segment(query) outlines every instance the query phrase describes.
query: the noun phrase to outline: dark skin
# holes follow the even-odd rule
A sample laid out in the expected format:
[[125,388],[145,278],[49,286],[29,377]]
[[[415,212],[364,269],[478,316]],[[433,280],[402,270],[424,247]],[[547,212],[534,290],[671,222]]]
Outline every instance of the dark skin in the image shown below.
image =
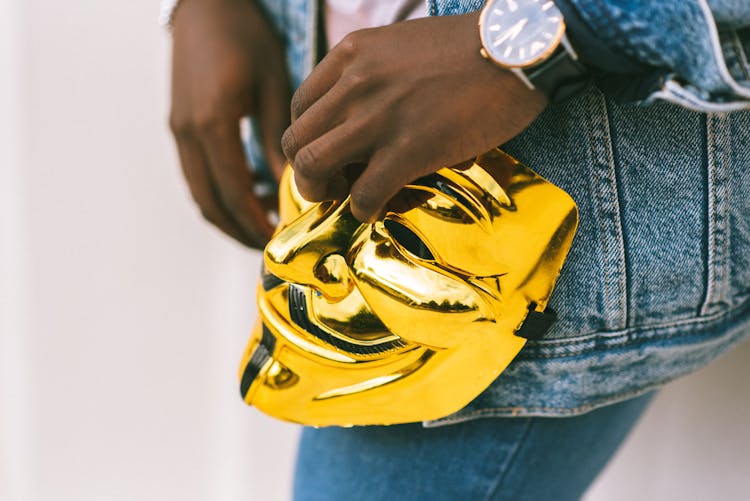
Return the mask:
[[240,120],[246,116],[255,116],[260,123],[264,153],[278,181],[285,162],[280,144],[281,136],[290,122],[289,107],[291,93],[281,42],[256,7],[246,0],[182,0],[173,18],[173,58],[171,127],[176,140],[184,175],[193,197],[205,218],[230,236],[250,247],[263,249],[274,229],[265,215],[275,200],[263,200],[253,192],[255,180],[251,175],[240,135]]
[[292,163],[299,192],[310,201],[337,199],[350,195],[353,215],[366,223],[376,219],[390,199],[408,182],[446,166],[460,164],[511,139],[524,130],[544,109],[548,101],[540,92],[529,90],[516,76],[481,58],[477,25],[479,13],[422,19],[354,32],[332,49],[295,93],[291,101],[291,126],[283,132],[289,121],[288,81],[280,45],[256,7],[246,0],[183,0],[174,20],[174,62],[172,122],[185,175],[195,199],[207,219],[238,240],[254,248],[264,245],[273,230],[262,213],[263,205],[252,193],[252,182],[240,142],[238,123],[243,115],[256,115],[261,121],[264,149],[277,176],[282,171],[284,154]]

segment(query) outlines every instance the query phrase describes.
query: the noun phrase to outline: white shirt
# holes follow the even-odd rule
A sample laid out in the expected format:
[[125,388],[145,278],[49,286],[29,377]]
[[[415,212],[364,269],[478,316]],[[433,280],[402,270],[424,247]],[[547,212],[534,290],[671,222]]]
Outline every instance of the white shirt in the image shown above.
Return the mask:
[[334,47],[346,34],[360,29],[387,25],[399,21],[428,16],[426,0],[326,0],[325,7],[326,30],[329,48]]

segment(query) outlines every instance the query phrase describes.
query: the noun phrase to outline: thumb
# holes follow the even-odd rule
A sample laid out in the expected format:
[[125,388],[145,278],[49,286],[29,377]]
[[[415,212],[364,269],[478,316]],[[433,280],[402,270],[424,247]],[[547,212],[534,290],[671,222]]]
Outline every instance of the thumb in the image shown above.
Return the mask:
[[261,143],[267,160],[275,179],[279,181],[283,172],[286,161],[281,145],[281,138],[290,123],[290,108],[291,94],[287,78],[269,77],[264,80],[260,95],[261,99],[258,105],[258,116],[260,127]]

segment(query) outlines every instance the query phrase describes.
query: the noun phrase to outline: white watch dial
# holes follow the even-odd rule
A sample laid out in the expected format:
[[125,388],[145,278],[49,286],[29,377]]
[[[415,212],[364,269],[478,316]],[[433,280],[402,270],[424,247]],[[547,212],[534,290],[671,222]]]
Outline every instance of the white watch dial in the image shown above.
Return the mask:
[[547,58],[559,44],[564,32],[565,27],[562,14],[552,0],[488,0],[480,20],[480,34],[484,50],[491,59],[504,67],[526,67],[531,66]]

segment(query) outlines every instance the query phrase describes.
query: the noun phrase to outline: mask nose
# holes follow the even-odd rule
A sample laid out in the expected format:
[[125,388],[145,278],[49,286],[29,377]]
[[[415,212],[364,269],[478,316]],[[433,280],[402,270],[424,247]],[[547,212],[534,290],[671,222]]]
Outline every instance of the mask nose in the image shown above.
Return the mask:
[[321,292],[328,300],[338,300],[342,299],[350,294],[353,286],[349,278],[348,266],[344,257],[340,254],[330,254],[322,259],[315,268],[314,275],[318,279],[318,283],[313,286]]
[[264,255],[266,265],[270,272],[285,281],[312,287],[321,292],[330,302],[341,299],[349,294],[353,286],[350,279],[348,267],[345,257],[349,249],[352,237],[361,224],[351,215],[348,199],[343,202],[329,202],[315,205],[278,233],[267,246]]

